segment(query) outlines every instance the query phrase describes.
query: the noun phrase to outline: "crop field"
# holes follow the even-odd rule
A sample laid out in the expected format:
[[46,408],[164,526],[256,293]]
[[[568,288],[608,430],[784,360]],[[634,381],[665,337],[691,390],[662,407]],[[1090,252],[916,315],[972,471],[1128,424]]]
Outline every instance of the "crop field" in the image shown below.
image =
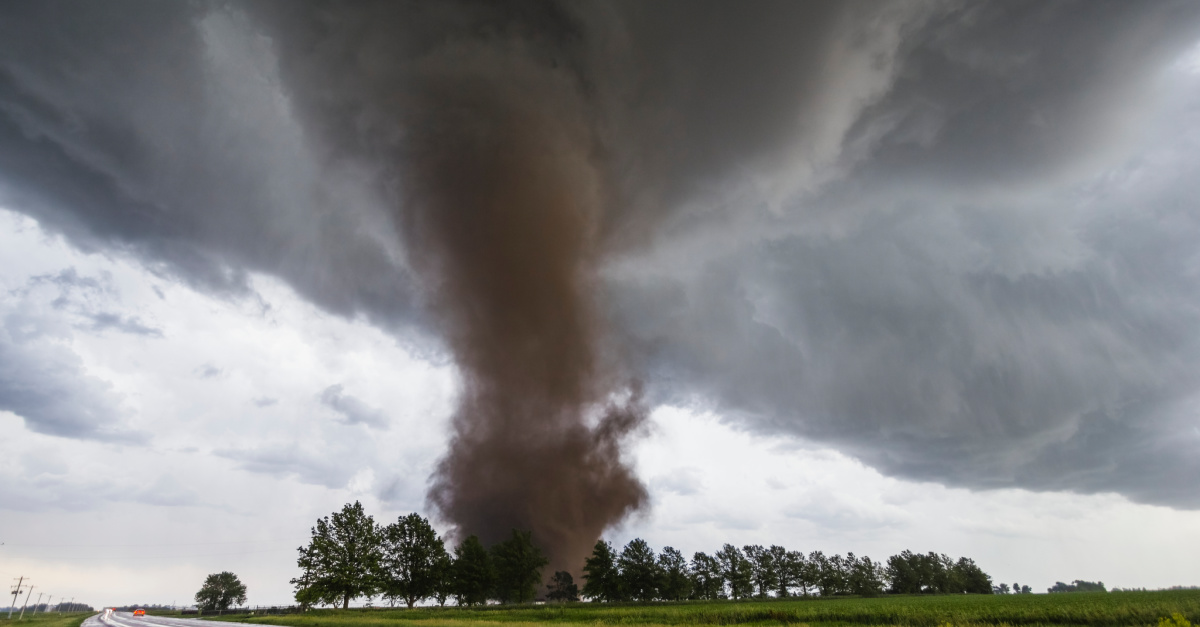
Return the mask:
[[95,612],[71,612],[59,614],[54,612],[44,613],[35,613],[26,612],[23,619],[18,619],[20,613],[18,609],[9,621],[7,612],[0,613],[0,625],[16,627],[78,627],[86,618],[95,614]]
[[908,596],[902,597],[770,600],[636,604],[605,604],[577,603],[562,605],[490,606],[482,608],[445,608],[314,610],[304,614],[277,616],[237,616],[217,620],[297,627],[465,627],[572,624],[603,625],[761,625],[790,624],[833,625],[896,625],[937,627],[941,625],[1078,625],[1083,626],[1158,625],[1159,620],[1177,614],[1200,627],[1200,590],[1019,595]]

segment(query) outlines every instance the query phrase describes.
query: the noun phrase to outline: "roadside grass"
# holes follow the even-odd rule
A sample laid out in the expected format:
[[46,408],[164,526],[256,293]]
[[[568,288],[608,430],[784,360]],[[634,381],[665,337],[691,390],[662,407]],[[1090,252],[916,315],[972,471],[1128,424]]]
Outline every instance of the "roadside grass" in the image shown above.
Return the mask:
[[52,612],[39,612],[34,614],[27,611],[23,619],[18,619],[19,610],[17,610],[9,621],[7,612],[0,614],[0,625],[16,627],[79,627],[86,618],[95,614],[95,612],[71,612],[59,614]]
[[294,627],[436,627],[504,627],[589,624],[597,626],[614,625],[662,626],[691,625],[777,625],[781,624],[842,625],[893,625],[911,627],[972,626],[1092,626],[1157,625],[1161,619],[1177,615],[1200,627],[1200,589],[1176,591],[1002,595],[889,596],[872,598],[800,599],[630,604],[577,603],[562,605],[491,606],[480,608],[444,608],[317,610],[295,615],[213,617],[214,620]]

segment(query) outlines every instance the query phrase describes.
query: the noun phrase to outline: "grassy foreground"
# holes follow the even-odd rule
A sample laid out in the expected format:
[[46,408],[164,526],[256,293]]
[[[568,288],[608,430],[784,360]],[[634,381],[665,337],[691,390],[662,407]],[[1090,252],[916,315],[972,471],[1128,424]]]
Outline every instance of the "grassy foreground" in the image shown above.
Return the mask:
[[46,613],[36,613],[26,612],[23,619],[18,620],[19,608],[13,615],[9,622],[7,612],[0,613],[0,625],[16,627],[79,627],[86,618],[95,614],[95,612],[71,612],[60,614],[52,612]]
[[1094,626],[1141,625],[1157,626],[1159,619],[1178,613],[1200,627],[1200,590],[1178,591],[1056,594],[1052,595],[965,595],[789,600],[639,604],[576,604],[472,608],[438,608],[351,610],[315,610],[299,615],[232,617],[217,620],[297,627],[470,627],[573,624],[604,625],[747,625],[759,624],[864,625],[896,625],[930,627],[942,625],[1069,625]]

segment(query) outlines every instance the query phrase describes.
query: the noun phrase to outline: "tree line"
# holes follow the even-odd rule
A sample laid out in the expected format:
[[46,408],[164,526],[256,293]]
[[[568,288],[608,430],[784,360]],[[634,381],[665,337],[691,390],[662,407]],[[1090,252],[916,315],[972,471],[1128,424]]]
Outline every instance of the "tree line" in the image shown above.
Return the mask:
[[453,555],[447,552],[444,542],[426,519],[415,513],[402,517],[389,525],[380,525],[356,502],[318,521],[312,529],[310,545],[299,548],[298,564],[303,574],[290,582],[296,587],[296,599],[303,606],[341,604],[345,609],[354,598],[379,596],[391,605],[402,602],[409,607],[431,599],[442,605],[452,596],[459,605],[483,604],[490,600],[506,603],[533,602],[541,585],[541,570],[548,562],[533,542],[530,532],[513,531],[509,539],[486,548],[476,535],[469,536],[454,549]]
[[875,596],[886,593],[918,594],[935,593],[993,593],[991,579],[969,558],[952,559],[935,553],[917,554],[907,551],[889,558],[886,565],[862,556],[790,551],[781,546],[748,545],[740,548],[728,543],[711,555],[697,551],[689,562],[675,547],[665,547],[657,556],[643,539],[634,539],[618,553],[608,541],[599,540],[584,565],[583,596],[599,601],[636,601],[702,599],[728,599],[844,595]]
[[578,601],[581,597],[602,602],[809,596],[958,593],[993,594],[992,579],[969,558],[952,559],[944,554],[901,552],[882,564],[864,556],[794,552],[779,546],[748,545],[740,548],[728,543],[711,555],[697,551],[689,561],[678,549],[667,546],[658,554],[642,539],[635,539],[618,551],[607,541],[599,540],[581,568],[585,581],[581,590],[569,572],[559,570],[544,580],[541,571],[548,563],[527,531],[513,530],[509,538],[486,548],[477,536],[468,536],[450,552],[427,520],[414,512],[386,525],[379,524],[356,502],[316,522],[308,545],[298,549],[301,575],[292,580],[300,605],[348,605],[352,599],[379,597],[393,606],[401,602],[410,607],[430,599],[443,606],[452,597],[457,605],[531,602],[543,591],[549,601]]
[[1076,580],[1069,584],[1062,582],[1056,582],[1054,586],[1047,589],[1047,593],[1078,592],[1107,592],[1105,585],[1101,582],[1091,582],[1083,580]]

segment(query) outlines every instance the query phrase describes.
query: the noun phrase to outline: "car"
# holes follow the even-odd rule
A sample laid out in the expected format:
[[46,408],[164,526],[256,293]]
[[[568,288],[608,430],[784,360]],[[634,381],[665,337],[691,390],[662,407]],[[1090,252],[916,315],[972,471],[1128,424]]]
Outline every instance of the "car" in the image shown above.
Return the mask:
[[133,614],[135,617],[138,616],[145,616],[145,610],[140,608],[134,610]]

